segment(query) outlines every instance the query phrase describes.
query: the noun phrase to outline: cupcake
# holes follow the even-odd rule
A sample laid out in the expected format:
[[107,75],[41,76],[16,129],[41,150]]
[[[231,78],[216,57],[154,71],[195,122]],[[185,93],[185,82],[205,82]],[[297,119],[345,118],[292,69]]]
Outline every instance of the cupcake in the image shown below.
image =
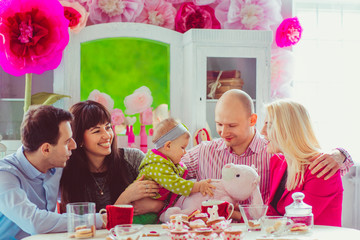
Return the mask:
[[193,235],[194,240],[211,240],[215,239],[216,235],[211,228],[199,228],[194,231],[192,235]]
[[242,238],[242,231],[238,229],[237,230],[229,228],[223,231],[223,237],[224,235],[223,239],[226,240],[241,240]]
[[189,225],[191,229],[204,228],[207,226],[204,221],[200,219],[195,219],[197,220],[191,221],[190,220]]
[[171,215],[170,218],[170,223],[174,225],[175,223],[177,218],[180,218],[181,220],[184,225],[189,226],[188,217],[187,215],[183,214],[173,214],[175,215]]
[[183,229],[181,230],[171,230],[170,232],[170,236],[171,240],[184,240],[189,239],[188,231],[187,229]]
[[194,215],[189,219],[189,221],[193,221],[199,219],[200,219],[205,222],[209,221],[208,220],[208,214],[206,213],[198,213]]

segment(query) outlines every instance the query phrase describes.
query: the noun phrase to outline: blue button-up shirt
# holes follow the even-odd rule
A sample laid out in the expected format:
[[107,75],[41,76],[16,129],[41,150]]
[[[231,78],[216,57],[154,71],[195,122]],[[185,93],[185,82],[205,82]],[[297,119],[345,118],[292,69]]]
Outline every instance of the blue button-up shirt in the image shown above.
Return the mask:
[[[63,232],[67,231],[67,218],[66,214],[59,214],[55,212],[59,187],[59,183],[63,168],[55,168],[51,169],[45,173],[38,171],[26,158],[23,152],[23,147],[20,147],[17,152],[0,160],[0,239],[19,239],[34,234],[53,232]],[[101,217],[97,214],[96,225],[99,229],[102,226]]]

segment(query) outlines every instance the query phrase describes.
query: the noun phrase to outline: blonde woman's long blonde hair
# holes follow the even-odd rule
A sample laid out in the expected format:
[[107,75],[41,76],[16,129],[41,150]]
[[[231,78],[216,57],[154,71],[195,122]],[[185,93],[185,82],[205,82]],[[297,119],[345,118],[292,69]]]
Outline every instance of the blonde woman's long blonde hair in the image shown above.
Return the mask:
[[310,163],[309,160],[314,158],[320,154],[320,146],[314,132],[309,115],[304,106],[291,100],[278,100],[266,106],[268,119],[268,124],[267,131],[268,137],[272,144],[283,153],[288,165],[288,176],[286,184],[286,188],[289,190],[293,190],[300,184],[304,183],[304,173]]

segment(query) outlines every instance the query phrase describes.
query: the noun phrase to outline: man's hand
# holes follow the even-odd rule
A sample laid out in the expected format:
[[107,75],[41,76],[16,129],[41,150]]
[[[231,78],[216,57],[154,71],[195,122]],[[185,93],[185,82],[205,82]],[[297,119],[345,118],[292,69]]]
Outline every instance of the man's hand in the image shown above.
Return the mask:
[[317,174],[318,179],[319,178],[324,177],[324,180],[327,180],[335,174],[340,168],[340,167],[345,159],[345,157],[339,150],[335,149],[329,154],[326,153],[321,155],[311,162],[309,169],[310,169],[312,174]]

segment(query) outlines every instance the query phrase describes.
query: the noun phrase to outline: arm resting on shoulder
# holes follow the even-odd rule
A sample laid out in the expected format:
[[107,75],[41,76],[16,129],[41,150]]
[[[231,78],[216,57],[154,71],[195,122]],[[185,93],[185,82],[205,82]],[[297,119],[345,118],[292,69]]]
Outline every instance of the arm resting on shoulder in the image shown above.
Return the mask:
[[312,174],[317,174],[318,179],[319,178],[323,176],[325,180],[327,180],[331,177],[340,169],[340,173],[342,177],[343,176],[349,171],[350,167],[354,164],[352,158],[348,152],[345,149],[339,148],[335,149],[330,153],[327,153],[323,154],[317,158],[310,164],[309,169],[310,169]]

